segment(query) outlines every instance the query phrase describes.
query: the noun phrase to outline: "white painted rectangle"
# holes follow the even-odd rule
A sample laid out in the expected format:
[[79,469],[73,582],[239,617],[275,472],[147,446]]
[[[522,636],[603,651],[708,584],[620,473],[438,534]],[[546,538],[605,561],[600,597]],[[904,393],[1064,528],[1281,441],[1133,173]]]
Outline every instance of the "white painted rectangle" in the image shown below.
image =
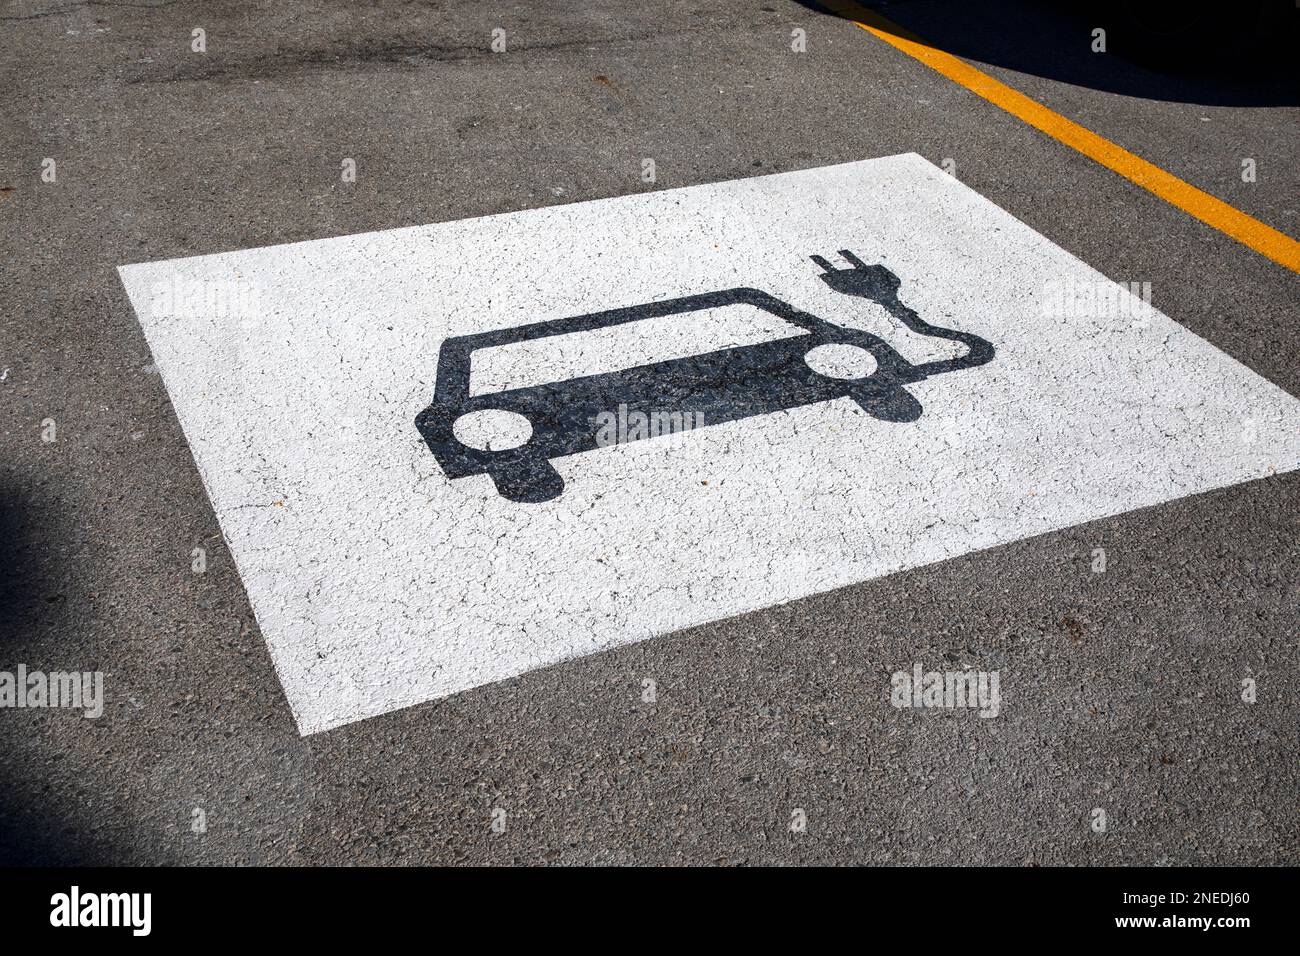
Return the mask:
[[[912,154],[805,171],[364,235],[123,267],[121,274],[196,460],[302,733],[308,734],[513,676],[545,665],[1064,527],[1300,466],[1297,401],[1158,312],[1140,320],[1052,315],[1042,304],[1048,284],[1105,282],[1098,273],[917,156]],[[954,354],[952,343],[914,335],[872,302],[837,294],[820,281],[811,254],[837,261],[843,248],[901,278],[900,298],[925,320],[982,336],[997,348],[991,363],[910,385],[925,412],[913,423],[878,421],[845,397],[703,427],[684,436],[599,448],[555,461],[566,487],[554,500],[524,505],[503,498],[485,474],[449,480],[413,423],[433,397],[440,348],[446,338],[740,287],[753,287],[830,322],[876,331],[912,362]],[[704,332],[686,332],[666,346],[678,356],[718,347]],[[542,363],[557,374],[580,374],[582,354]],[[514,383],[508,364],[492,386]]]

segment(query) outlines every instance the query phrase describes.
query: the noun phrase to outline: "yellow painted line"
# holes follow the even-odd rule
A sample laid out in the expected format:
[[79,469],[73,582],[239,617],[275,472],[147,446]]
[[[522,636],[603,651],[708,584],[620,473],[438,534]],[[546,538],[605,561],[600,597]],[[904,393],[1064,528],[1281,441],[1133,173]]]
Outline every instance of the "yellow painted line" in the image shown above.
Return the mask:
[[955,56],[928,45],[924,40],[860,5],[839,0],[819,0],[825,7],[998,107],[1097,162],[1217,230],[1292,271],[1300,273],[1300,242],[1184,181],[975,68]]

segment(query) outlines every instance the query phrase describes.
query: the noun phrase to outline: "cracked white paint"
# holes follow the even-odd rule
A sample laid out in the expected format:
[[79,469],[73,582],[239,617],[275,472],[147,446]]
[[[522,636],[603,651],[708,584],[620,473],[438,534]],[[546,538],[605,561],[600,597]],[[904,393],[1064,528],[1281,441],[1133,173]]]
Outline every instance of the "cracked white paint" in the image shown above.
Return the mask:
[[[1159,313],[1146,324],[1042,316],[1044,283],[1100,280],[1098,273],[914,154],[820,169],[372,234],[125,267],[121,271],[230,546],[300,728],[308,734],[523,673],[533,668],[1090,520],[1300,466],[1297,401]],[[412,423],[432,397],[438,348],[445,337],[739,286],[754,286],[822,318],[879,331],[912,361],[952,354],[896,325],[883,310],[824,288],[807,256],[843,249],[888,266],[902,278],[901,299],[929,321],[982,335],[998,349],[993,363],[911,386],[926,411],[915,424],[879,423],[845,399],[558,460],[565,493],[545,504],[515,504],[499,496],[487,476],[448,481]],[[181,315],[155,308],[154,285],[178,280],[251,283],[259,292],[260,322],[216,310]]]

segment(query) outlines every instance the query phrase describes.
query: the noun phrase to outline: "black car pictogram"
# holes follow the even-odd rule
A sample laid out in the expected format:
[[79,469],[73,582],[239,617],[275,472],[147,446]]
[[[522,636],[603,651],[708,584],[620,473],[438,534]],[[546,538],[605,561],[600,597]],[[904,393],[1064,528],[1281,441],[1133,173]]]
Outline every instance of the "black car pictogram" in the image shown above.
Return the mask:
[[[596,449],[599,415],[617,407],[647,413],[666,408],[689,410],[703,424],[712,425],[847,396],[878,420],[909,423],[921,417],[923,407],[905,387],[934,375],[982,366],[994,358],[994,346],[979,336],[929,324],[899,300],[900,279],[883,265],[867,266],[849,251],[840,251],[849,268],[835,268],[819,255],[810,258],[824,270],[820,277],[832,290],[877,302],[915,333],[960,342],[968,351],[958,358],[911,364],[877,335],[824,321],[755,288],[741,287],[447,339],[441,346],[433,402],[415,418],[417,428],[446,475],[452,479],[479,474],[489,474],[501,495],[515,502],[543,502],[560,495],[565,485],[552,460]],[[808,334],[759,344],[734,347],[617,371],[479,395],[470,396],[471,357],[477,350],[736,304],[753,305],[805,330]],[[521,444],[508,448],[472,448],[455,437],[455,424],[461,416],[488,410],[506,411],[524,417],[532,431]],[[869,352],[875,368],[861,378],[845,378],[816,371],[807,359],[814,350],[829,344]]]

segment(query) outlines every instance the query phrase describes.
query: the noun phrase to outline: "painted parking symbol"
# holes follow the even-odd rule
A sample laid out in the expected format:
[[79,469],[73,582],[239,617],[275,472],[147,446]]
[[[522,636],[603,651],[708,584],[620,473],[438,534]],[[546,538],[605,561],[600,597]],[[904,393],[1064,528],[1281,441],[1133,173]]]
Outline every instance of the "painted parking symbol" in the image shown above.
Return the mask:
[[520,675],[529,670],[997,545],[1300,466],[1300,409],[1296,400],[1160,313],[1061,308],[1061,288],[1108,288],[1122,304],[1132,296],[920,157],[908,155],[798,172],[328,240],[123,267],[121,272],[302,732],[311,733]]
[[[882,265],[867,266],[851,251],[843,250],[846,267],[836,268],[820,255],[810,258],[824,270],[820,277],[833,291],[875,302],[913,332],[960,343],[967,350],[961,358],[914,365],[872,332],[833,325],[755,288],[735,288],[447,340],[439,352],[436,399],[416,420],[417,427],[449,478],[488,473],[502,496],[517,502],[547,502],[561,493],[565,484],[550,459],[600,448],[601,433],[611,408],[650,419],[669,408],[699,424],[720,424],[838,398],[851,398],[864,412],[882,421],[913,422],[922,414],[921,405],[906,387],[930,376],[982,365],[993,358],[993,345],[978,336],[930,325],[900,301],[898,277]],[[806,334],[771,342],[734,347],[551,385],[469,396],[471,358],[476,349],[612,327],[651,318],[675,316],[744,303],[785,320]],[[458,422],[490,413],[504,414],[527,425],[530,438],[504,446],[470,446],[454,433]],[[869,357],[872,371],[859,376],[839,370]],[[861,354],[862,358],[834,361],[845,352]],[[642,429],[636,439],[657,437],[654,430]],[[822,367],[816,356],[829,354],[828,366]]]

